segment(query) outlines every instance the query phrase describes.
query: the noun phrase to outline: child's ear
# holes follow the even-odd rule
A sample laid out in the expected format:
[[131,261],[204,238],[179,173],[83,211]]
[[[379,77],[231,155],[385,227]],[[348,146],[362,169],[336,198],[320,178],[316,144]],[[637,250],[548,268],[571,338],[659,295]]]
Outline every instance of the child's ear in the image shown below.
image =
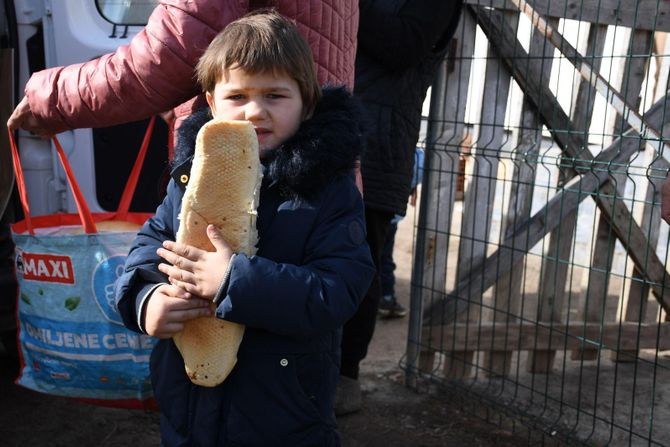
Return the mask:
[[213,115],[216,113],[215,108],[215,106],[212,94],[210,92],[206,92],[205,97],[206,95],[206,100],[211,110]]

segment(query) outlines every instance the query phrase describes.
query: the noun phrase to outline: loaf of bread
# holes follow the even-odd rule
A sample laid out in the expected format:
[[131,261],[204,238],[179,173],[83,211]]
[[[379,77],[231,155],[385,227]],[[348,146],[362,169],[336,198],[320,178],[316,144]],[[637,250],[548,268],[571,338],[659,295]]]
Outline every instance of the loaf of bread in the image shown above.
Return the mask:
[[[210,251],[215,251],[206,233],[207,224],[214,224],[221,232],[224,239],[236,253],[254,254],[258,237],[256,227],[256,211],[262,175],[260,166],[257,137],[252,125],[247,121],[212,120],[203,126],[197,135],[195,151],[190,176],[183,199],[180,215],[180,227],[176,236],[176,241]],[[244,333],[244,326],[211,316],[190,320],[185,326],[184,330],[175,336],[174,340],[184,360],[186,372],[193,383],[211,388],[223,382],[237,362],[237,352]]]

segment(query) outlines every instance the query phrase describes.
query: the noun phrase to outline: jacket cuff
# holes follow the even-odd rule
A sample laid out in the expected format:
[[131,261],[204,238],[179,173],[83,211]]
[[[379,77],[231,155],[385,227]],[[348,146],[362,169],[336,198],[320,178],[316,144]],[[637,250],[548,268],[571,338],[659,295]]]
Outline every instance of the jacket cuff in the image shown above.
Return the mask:
[[217,307],[221,302],[226,297],[229,283],[230,281],[230,275],[232,268],[234,259],[238,255],[234,252],[229,261],[227,268],[225,272],[218,290],[214,297],[213,302]]
[[145,320],[144,316],[145,316],[146,305],[148,304],[148,300],[157,288],[168,283],[159,283],[157,284],[148,284],[143,287],[139,291],[137,295],[138,299],[136,301],[136,320],[139,330],[146,335],[146,331],[144,326]]

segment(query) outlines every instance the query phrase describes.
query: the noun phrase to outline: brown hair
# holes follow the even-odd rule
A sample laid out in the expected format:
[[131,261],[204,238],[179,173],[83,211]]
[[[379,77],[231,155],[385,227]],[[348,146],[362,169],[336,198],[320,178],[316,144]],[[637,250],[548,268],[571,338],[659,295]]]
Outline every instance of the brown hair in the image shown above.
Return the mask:
[[248,14],[226,26],[210,44],[201,57],[196,67],[196,77],[205,92],[213,93],[216,84],[230,69],[239,68],[251,74],[271,72],[275,74],[285,74],[296,80],[301,92],[305,116],[311,114],[321,97],[321,90],[318,83],[311,48],[299,33],[296,25],[290,20],[271,9],[261,9]]

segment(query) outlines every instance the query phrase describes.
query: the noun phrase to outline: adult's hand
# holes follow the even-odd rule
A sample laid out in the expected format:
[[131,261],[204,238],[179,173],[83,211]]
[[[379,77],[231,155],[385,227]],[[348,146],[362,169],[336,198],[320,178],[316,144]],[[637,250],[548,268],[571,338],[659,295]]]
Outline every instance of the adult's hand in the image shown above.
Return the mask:
[[670,224],[670,176],[667,177],[662,186],[661,193],[661,215],[663,219],[666,223]]
[[22,129],[44,138],[48,138],[52,135],[50,131],[41,127],[31,111],[27,96],[24,97],[14,110],[7,123],[10,130]]

